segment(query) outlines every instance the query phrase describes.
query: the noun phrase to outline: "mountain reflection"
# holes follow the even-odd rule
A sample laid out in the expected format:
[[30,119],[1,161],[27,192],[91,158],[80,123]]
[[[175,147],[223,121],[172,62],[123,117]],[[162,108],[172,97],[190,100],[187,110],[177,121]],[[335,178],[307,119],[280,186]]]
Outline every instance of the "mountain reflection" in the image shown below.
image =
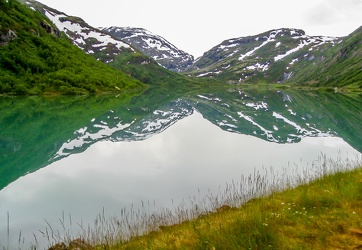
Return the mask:
[[286,90],[272,91],[243,90],[237,88],[220,91],[211,91],[203,93],[196,93],[174,98],[155,94],[148,98],[142,96],[128,99],[112,96],[45,99],[41,97],[30,97],[26,98],[14,97],[6,97],[0,98],[0,123],[1,127],[0,136],[0,190],[21,176],[34,171],[71,154],[80,153],[99,140],[120,141],[136,141],[143,140],[163,131],[181,119],[190,115],[197,110],[204,118],[226,131],[254,136],[275,143],[298,143],[303,137],[330,136],[337,136],[342,138],[353,147],[361,153],[362,149],[361,141],[362,117],[361,111],[362,99],[358,96],[354,97],[335,93],[300,92]]

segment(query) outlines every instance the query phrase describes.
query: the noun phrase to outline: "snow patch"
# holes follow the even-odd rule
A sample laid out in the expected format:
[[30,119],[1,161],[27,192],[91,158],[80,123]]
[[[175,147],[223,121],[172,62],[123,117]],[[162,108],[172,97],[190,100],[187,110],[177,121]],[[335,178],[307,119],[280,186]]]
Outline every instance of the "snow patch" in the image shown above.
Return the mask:
[[201,77],[206,76],[213,73],[214,72],[209,72],[205,73],[202,73],[196,76],[197,77]]
[[309,44],[305,41],[301,41],[299,45],[297,47],[290,50],[285,53],[286,54],[278,55],[279,56],[274,57],[274,61],[278,61],[295,52],[303,48],[305,46]]
[[230,124],[226,123],[228,122],[224,120],[225,121],[218,122],[218,125],[221,126],[226,126],[231,128],[235,128],[236,130],[237,126]]
[[268,70],[269,64],[269,63],[264,64],[256,63],[257,64],[246,67],[247,70],[259,70],[264,71]]
[[273,137],[272,131],[270,131],[266,129],[257,123],[249,116],[245,115],[241,112],[236,113],[238,114],[240,118],[244,118],[245,120],[249,122],[253,125],[259,128],[267,137],[267,138],[269,141],[278,142],[278,140]]
[[264,46],[268,43],[270,42],[269,38],[268,40],[263,42],[260,46],[256,47],[250,51],[245,54],[241,54],[238,60],[241,61],[245,58],[250,56],[254,54],[256,51]]
[[268,110],[268,104],[264,102],[260,102],[256,104],[252,103],[246,103],[245,106],[253,108],[256,110],[262,109],[267,110]]
[[[257,50],[261,48],[270,42],[276,41],[275,40],[275,39],[278,34],[283,32],[283,30],[272,30],[267,38],[267,36],[263,37],[267,40],[260,45],[256,47],[250,51],[245,54],[240,55],[239,59],[237,60],[241,61],[245,58],[250,56],[254,54]],[[258,39],[259,41],[259,38]]]
[[275,112],[273,112],[273,117],[275,117],[275,118],[283,120],[284,122],[292,126],[296,129],[298,133],[307,134],[309,131],[301,127],[301,126],[290,120]]
[[[63,156],[67,156],[71,154],[66,151],[70,151],[76,148],[78,148],[82,147],[86,144],[90,144],[92,141],[108,137],[112,135],[114,133],[118,131],[122,130],[131,126],[133,122],[129,124],[122,124],[121,122],[116,125],[116,126],[112,128],[108,127],[107,126],[105,122],[101,121],[101,124],[94,124],[93,127],[99,128],[101,129],[94,133],[88,132],[87,131],[87,127],[83,128],[81,128],[75,131],[74,134],[79,134],[79,136],[73,140],[69,140],[63,144],[53,158],[54,159],[56,159]],[[92,119],[92,123],[94,120],[96,119]]]
[[74,41],[77,46],[86,44],[85,40],[90,38],[94,38],[98,40],[98,44],[92,45],[95,47],[99,47],[106,46],[109,44],[115,45],[118,49],[125,48],[129,48],[131,47],[127,44],[118,40],[116,40],[109,35],[99,32],[93,31],[86,27],[82,27],[79,23],[73,23],[70,21],[61,21],[61,18],[67,18],[67,16],[63,14],[59,15],[49,10],[45,10],[45,14],[57,27],[61,31],[68,33],[67,31],[71,32],[78,35],[78,38]]
[[220,102],[223,101],[219,98],[212,98],[201,95],[196,95],[199,97],[203,99],[205,99],[211,101],[216,101]]
[[288,112],[293,115],[296,116],[296,113],[294,112],[290,109],[288,109]]
[[294,59],[288,64],[293,65],[296,61],[297,63],[299,59],[297,58],[295,59]]

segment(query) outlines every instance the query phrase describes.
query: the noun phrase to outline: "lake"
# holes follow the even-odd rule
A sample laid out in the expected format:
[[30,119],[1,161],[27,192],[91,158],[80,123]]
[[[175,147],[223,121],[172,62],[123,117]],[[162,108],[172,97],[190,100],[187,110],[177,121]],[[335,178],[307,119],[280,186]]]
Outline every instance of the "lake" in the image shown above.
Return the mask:
[[50,241],[46,235],[54,232],[75,234],[92,225],[100,215],[105,218],[119,215],[125,211],[141,211],[149,214],[201,202],[207,196],[220,194],[232,184],[258,171],[272,171],[276,174],[285,175],[308,169],[312,172],[317,164],[321,164],[322,158],[339,160],[360,158],[362,150],[362,97],[326,92],[308,92],[285,90],[263,90],[233,88],[164,95],[152,89],[144,96],[129,98],[119,96],[79,97],[0,97],[0,177],[0,247],[12,249],[38,245],[41,249],[47,247]]

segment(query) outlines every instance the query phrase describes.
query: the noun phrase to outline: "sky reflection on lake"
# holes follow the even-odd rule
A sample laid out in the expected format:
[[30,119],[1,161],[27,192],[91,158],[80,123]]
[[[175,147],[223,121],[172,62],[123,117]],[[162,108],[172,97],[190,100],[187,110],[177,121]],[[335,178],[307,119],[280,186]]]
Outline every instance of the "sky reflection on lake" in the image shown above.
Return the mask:
[[20,230],[24,237],[33,239],[33,232],[37,233],[46,227],[45,219],[52,225],[58,225],[63,212],[71,214],[72,220],[86,224],[92,224],[96,216],[104,208],[107,214],[118,214],[122,208],[131,206],[140,207],[142,201],[156,204],[154,210],[165,207],[171,207],[198,193],[205,194],[210,191],[215,193],[233,180],[239,180],[241,175],[249,175],[256,169],[273,167],[276,172],[295,165],[302,167],[311,167],[321,154],[325,154],[328,158],[353,158],[360,154],[339,137],[325,137],[303,138],[300,143],[288,144],[277,144],[250,136],[227,132],[221,129],[202,117],[201,113],[195,112],[193,114],[179,121],[162,133],[155,135],[144,141],[122,142],[100,141],[91,146],[84,153],[71,155],[31,174],[22,177],[0,191],[0,242],[3,242],[7,234],[7,211],[10,215],[11,240],[17,242]]

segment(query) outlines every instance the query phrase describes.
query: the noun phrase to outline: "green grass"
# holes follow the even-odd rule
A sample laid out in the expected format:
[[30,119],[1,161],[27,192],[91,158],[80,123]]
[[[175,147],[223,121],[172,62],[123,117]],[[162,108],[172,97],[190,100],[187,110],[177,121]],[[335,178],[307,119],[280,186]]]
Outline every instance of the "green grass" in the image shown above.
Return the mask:
[[53,34],[45,28],[56,30],[50,26],[51,21],[38,12],[32,10],[16,1],[10,1],[0,0],[0,35],[7,34],[10,30],[16,34],[16,38],[5,43],[0,38],[0,94],[20,95],[59,94],[67,95],[112,92],[124,93],[135,92],[139,93],[145,90],[147,87],[138,80],[119,70],[116,70],[84,53],[83,51],[75,46],[62,34]]
[[215,196],[211,194],[203,199],[190,200],[189,206],[184,204],[172,211],[166,210],[156,214],[146,215],[139,212],[127,212],[123,210],[120,218],[107,219],[103,215],[99,215],[93,230],[89,231],[75,240],[70,236],[50,249],[74,249],[78,246],[82,249],[358,249],[362,244],[362,163],[360,158],[354,161],[336,161],[328,160],[322,157],[310,170],[295,173],[292,179],[290,175],[278,176],[274,173],[266,170],[262,173],[256,173],[228,186],[225,192]]
[[322,87],[334,87],[350,89],[361,90],[362,85],[361,81],[362,77],[361,65],[362,61],[362,44],[361,40],[362,36],[362,27],[360,27],[350,35],[334,46],[327,48],[326,50],[318,51],[315,56],[320,59],[314,63],[306,62],[297,62],[299,70],[296,71],[295,74],[288,82],[303,86]]

